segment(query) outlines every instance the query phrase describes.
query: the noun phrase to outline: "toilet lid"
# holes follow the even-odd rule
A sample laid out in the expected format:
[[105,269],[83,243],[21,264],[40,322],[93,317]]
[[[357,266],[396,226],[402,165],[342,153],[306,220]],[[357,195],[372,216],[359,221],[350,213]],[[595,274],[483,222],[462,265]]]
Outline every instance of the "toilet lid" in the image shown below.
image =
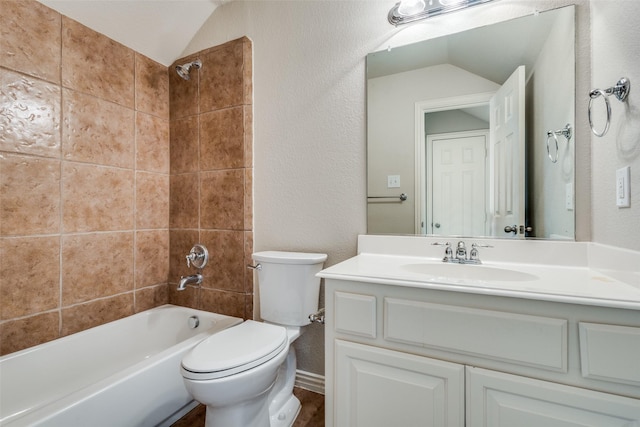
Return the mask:
[[285,327],[248,320],[241,324],[224,330],[212,335],[197,345],[182,358],[183,375],[189,378],[200,379],[204,377],[208,379],[219,378],[239,373],[264,363],[280,353],[289,344]]

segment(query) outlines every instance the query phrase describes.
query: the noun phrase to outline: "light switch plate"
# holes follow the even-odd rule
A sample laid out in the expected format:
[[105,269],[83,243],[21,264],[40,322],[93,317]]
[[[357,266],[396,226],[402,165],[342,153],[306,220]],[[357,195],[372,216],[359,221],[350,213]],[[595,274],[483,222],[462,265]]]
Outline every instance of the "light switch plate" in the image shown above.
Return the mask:
[[399,188],[400,186],[400,175],[388,175],[388,178],[387,176],[388,181],[387,188]]
[[630,207],[630,166],[616,170],[616,205],[619,207]]
[[565,189],[565,206],[567,210],[573,210],[574,208],[573,183],[567,183]]

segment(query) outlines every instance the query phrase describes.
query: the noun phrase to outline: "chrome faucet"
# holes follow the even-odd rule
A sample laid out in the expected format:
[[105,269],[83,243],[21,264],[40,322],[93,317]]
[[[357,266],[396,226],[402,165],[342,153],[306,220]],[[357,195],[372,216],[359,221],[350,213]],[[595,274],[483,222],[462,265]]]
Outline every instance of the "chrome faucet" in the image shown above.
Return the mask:
[[459,262],[463,263],[466,259],[467,252],[465,244],[463,241],[459,241],[457,245],[457,251],[456,249],[455,259]]
[[203,276],[200,274],[194,274],[196,275],[182,276],[181,277],[179,284],[177,288],[178,291],[181,291],[185,289],[187,285],[191,284],[195,284],[197,285],[201,284],[203,280]]
[[487,248],[493,247],[489,245],[483,245],[475,243],[471,244],[471,250],[467,252],[467,249],[464,241],[459,241],[454,255],[454,253],[449,242],[445,243],[432,243],[432,245],[441,245],[446,246],[445,251],[445,255],[442,261],[447,263],[470,264],[482,264],[481,259],[480,261],[478,248],[482,247]]

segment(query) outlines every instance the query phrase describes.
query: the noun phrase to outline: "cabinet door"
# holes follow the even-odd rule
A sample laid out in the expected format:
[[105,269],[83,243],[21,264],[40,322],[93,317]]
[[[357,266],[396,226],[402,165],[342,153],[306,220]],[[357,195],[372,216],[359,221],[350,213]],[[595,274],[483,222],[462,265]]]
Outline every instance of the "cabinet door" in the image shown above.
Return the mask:
[[464,367],[460,365],[360,344],[336,340],[335,350],[336,354],[334,417],[336,427],[387,427],[391,426],[414,427],[449,427],[464,426]]
[[541,427],[577,427],[581,426],[598,427],[635,427],[640,425],[640,400],[634,399],[568,386],[475,368],[467,368],[467,427]]

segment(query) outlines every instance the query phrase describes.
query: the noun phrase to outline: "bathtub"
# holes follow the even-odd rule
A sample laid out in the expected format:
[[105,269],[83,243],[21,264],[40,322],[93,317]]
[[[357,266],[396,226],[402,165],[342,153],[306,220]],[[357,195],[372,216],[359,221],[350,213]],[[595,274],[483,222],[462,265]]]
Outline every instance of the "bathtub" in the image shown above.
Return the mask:
[[[185,389],[179,367],[182,356],[197,343],[209,335],[239,323],[242,319],[171,305],[165,305],[123,319],[1,357],[0,362],[0,426],[119,426],[152,426],[169,424],[195,404]],[[192,329],[195,320],[192,316],[198,317],[199,325]]]

